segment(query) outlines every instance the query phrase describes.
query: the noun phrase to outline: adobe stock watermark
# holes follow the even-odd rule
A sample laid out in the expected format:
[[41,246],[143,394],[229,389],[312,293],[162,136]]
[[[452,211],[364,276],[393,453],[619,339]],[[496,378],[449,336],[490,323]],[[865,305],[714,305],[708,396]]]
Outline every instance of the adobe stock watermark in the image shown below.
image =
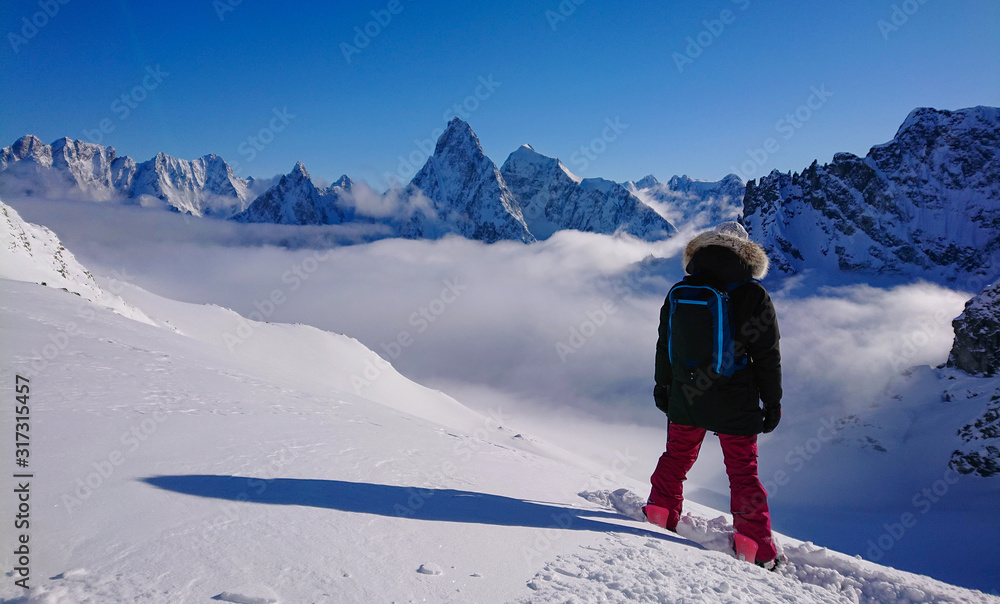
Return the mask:
[[[702,21],[704,29],[693,36],[687,36],[686,40],[687,44],[683,53],[678,51],[672,52],[672,58],[679,73],[683,73],[686,66],[693,64],[695,60],[702,56],[707,48],[713,44],[737,19],[738,13],[728,8],[722,10],[716,18]],[[731,0],[732,4],[736,5],[742,13],[749,7],[750,0]]]
[[557,31],[559,25],[565,22],[569,17],[575,13],[578,7],[586,2],[586,0],[561,0],[555,10],[550,9],[545,11],[544,15],[552,31]]
[[287,286],[287,292],[285,287],[272,289],[266,297],[254,299],[253,308],[245,317],[241,315],[234,331],[228,331],[222,334],[222,340],[230,352],[235,352],[236,348],[254,336],[256,327],[249,322],[265,323],[288,299],[288,293],[297,291],[319,269],[320,265],[332,256],[331,250],[317,250],[299,262],[294,264],[281,274],[280,281]]
[[[565,364],[568,357],[583,348],[590,339],[606,324],[608,319],[618,311],[618,305],[626,302],[634,296],[639,288],[644,277],[653,274],[651,266],[644,266],[640,271],[632,272],[617,278],[611,284],[612,294],[604,299],[599,307],[588,312],[582,322],[569,328],[569,333],[566,341],[559,340],[555,345],[556,353]],[[539,212],[544,211],[541,203],[537,207],[533,201],[532,206],[532,212]],[[548,198],[546,193],[546,203]]]
[[236,7],[242,4],[243,0],[213,0],[212,5],[221,23],[224,22],[227,14],[235,11]]
[[19,54],[22,47],[37,36],[41,30],[47,26],[60,12],[63,6],[69,4],[70,0],[39,0],[37,4],[40,10],[28,15],[23,16],[20,22],[20,30],[8,32],[7,37],[15,54]]
[[[383,184],[387,189],[396,188],[403,182],[409,181],[420,169],[433,154],[436,147],[436,142],[444,132],[444,127],[437,127],[432,130],[427,138],[414,140],[414,149],[405,156],[401,154],[397,156],[398,165],[395,173],[387,172],[383,174]],[[470,94],[463,99],[444,110],[442,117],[445,126],[454,118],[459,118],[466,121],[480,108],[482,103],[489,99],[503,83],[495,80],[492,73],[485,76],[480,74],[477,78],[477,83]]]
[[368,47],[375,38],[379,36],[392,21],[395,16],[403,12],[404,8],[402,0],[389,0],[384,9],[370,10],[371,19],[362,26],[354,26],[355,35],[352,39],[353,45],[347,42],[340,42],[340,49],[347,63],[351,64],[352,56],[360,54]]
[[[461,464],[470,462],[475,454],[485,443],[489,443],[490,435],[502,429],[505,418],[501,409],[491,409],[485,417],[481,426],[468,435],[461,435],[458,442],[452,449],[451,454],[458,459]],[[397,502],[393,507],[394,514],[399,517],[412,517],[417,515],[419,511],[438,491],[432,489],[412,487],[407,489],[408,496],[404,502]],[[426,482],[436,482],[440,484],[448,484],[454,482],[458,475],[459,466],[449,458],[444,458],[436,471],[425,474]]]
[[[297,116],[288,112],[288,106],[272,108],[272,114],[266,126],[262,127],[255,133],[249,136],[237,145],[237,152],[245,159],[246,163],[251,163],[257,158],[258,154],[275,140],[277,134],[283,132]],[[243,166],[237,161],[232,161],[231,166],[236,175],[240,175]]]
[[119,440],[122,448],[116,448],[99,460],[91,463],[93,470],[84,477],[77,477],[75,481],[75,487],[71,492],[62,494],[61,500],[68,514],[72,514],[75,508],[79,508],[112,477],[119,467],[158,431],[160,425],[166,421],[168,416],[161,409],[157,409],[148,417],[142,419],[120,435]]
[[[789,112],[775,123],[775,131],[786,141],[794,137],[799,130],[826,104],[833,95],[823,83],[818,86],[812,86],[806,100],[793,111]],[[765,139],[760,147],[746,150],[747,159],[742,162],[738,168],[735,164],[730,167],[730,172],[738,175],[745,182],[756,177],[758,172],[767,162],[774,155],[780,151],[781,146],[777,138],[771,137]]]
[[[162,70],[161,65],[157,63],[155,67],[145,66],[145,74],[139,83],[131,88],[126,90],[111,103],[110,108],[111,112],[117,115],[119,122],[126,120],[149,96],[151,92],[156,90],[171,73]],[[95,144],[101,144],[105,136],[111,133],[116,129],[117,125],[111,117],[105,117],[99,121],[96,129],[84,129],[82,133],[85,140]]]
[[582,173],[586,171],[597,157],[606,152],[610,144],[614,143],[629,126],[627,123],[622,123],[620,116],[605,119],[605,126],[602,130],[600,135],[594,138],[587,144],[581,146],[571,154],[570,161],[576,168],[577,172]]
[[462,283],[460,276],[443,280],[443,288],[438,296],[415,310],[408,316],[408,324],[416,330],[403,329],[388,343],[383,342],[380,347],[388,359],[376,354],[374,360],[368,359],[360,374],[353,374],[350,380],[356,394],[361,395],[363,390],[379,379],[385,370],[391,368],[391,362],[397,360],[405,350],[415,343],[415,336],[426,332],[468,288],[467,284]]
[[926,4],[929,0],[904,0],[901,2],[892,4],[890,14],[887,20],[881,19],[876,23],[884,41],[888,41],[891,35],[897,32],[909,22],[910,18],[918,12],[922,6]]
[[212,535],[224,526],[239,519],[239,504],[252,501],[259,500],[277,477],[280,470],[300,456],[297,445],[282,443],[280,450],[268,455],[269,462],[257,471],[255,477],[246,477],[246,487],[230,501],[223,502],[219,506],[219,513],[213,517],[202,522],[202,529],[192,533],[204,544],[210,544]]
[[[908,530],[913,528],[918,522],[919,516],[912,511],[905,511],[900,516],[898,522],[883,523],[883,531],[875,540],[869,539],[867,543],[868,547],[866,554],[867,559],[874,562],[878,561],[898,543],[904,538]],[[917,491],[911,499],[911,507],[921,515],[925,515],[948,493],[952,486],[959,482],[961,475],[951,468],[947,469],[940,479],[935,480],[932,484]]]
[[586,318],[580,323],[570,328],[569,335],[566,341],[558,341],[555,345],[556,352],[562,362],[566,363],[569,356],[577,352],[606,325],[608,319],[618,311],[618,306],[612,299],[606,299],[598,309],[586,312]]
[[834,417],[820,419],[820,426],[814,435],[803,442],[791,448],[785,456],[784,461],[789,470],[779,469],[772,474],[770,479],[761,478],[765,492],[756,494],[748,500],[755,507],[764,503],[768,497],[773,497],[783,487],[790,483],[793,476],[803,470],[827,444],[831,443],[842,426],[838,426]]

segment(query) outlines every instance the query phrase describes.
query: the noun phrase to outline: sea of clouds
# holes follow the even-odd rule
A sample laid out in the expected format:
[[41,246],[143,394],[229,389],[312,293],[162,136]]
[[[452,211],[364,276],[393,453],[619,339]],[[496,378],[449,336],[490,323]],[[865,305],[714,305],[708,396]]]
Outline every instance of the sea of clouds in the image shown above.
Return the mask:
[[[664,418],[651,402],[653,363],[659,310],[668,287],[682,276],[679,255],[691,234],[690,230],[662,243],[567,231],[533,245],[505,242],[489,245],[454,237],[431,241],[388,239],[356,245],[338,245],[364,238],[348,228],[241,224],[115,204],[14,200],[10,202],[26,219],[52,228],[85,265],[97,274],[121,276],[154,293],[189,302],[218,304],[259,320],[304,323],[357,338],[416,381],[444,390],[477,410],[502,410],[515,424],[519,419],[565,446],[604,458],[630,443],[647,457],[662,449]],[[830,409],[844,412],[866,407],[893,377],[912,365],[944,363],[953,337],[951,323],[971,294],[931,283],[841,281],[840,285],[814,285],[779,277],[767,282],[778,310],[785,381],[785,422],[808,421]],[[650,464],[633,469],[636,476],[648,475]]]

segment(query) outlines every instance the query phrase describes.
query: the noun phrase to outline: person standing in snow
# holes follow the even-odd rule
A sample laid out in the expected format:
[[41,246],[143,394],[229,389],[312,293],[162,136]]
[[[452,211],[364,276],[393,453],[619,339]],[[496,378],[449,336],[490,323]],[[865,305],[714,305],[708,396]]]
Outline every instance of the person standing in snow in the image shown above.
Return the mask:
[[766,275],[769,263],[763,248],[750,240],[747,231],[737,222],[727,222],[692,239],[684,251],[685,283],[710,286],[729,293],[729,313],[736,355],[746,365],[729,376],[707,375],[694,386],[675,378],[669,355],[669,302],[662,309],[656,350],[654,399],[657,407],[668,415],[667,445],[651,477],[651,491],[644,512],[651,521],[675,532],[680,518],[683,499],[682,484],[697,457],[706,432],[711,431],[719,436],[731,490],[731,511],[736,532],[751,538],[757,545],[756,563],[773,569],[777,562],[777,554],[771,531],[767,495],[758,477],[757,462],[757,435],[774,431],[780,420],[782,392],[778,326],[773,304],[765,288],[757,281]]

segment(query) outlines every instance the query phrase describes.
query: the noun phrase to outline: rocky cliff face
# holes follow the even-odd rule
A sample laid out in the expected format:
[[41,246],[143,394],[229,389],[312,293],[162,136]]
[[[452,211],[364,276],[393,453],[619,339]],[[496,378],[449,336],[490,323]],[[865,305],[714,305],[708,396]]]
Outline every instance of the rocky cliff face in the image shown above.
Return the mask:
[[915,275],[944,282],[971,275],[990,279],[1000,276],[1000,108],[977,107],[958,111],[944,111],[922,108],[910,113],[891,142],[873,147],[865,158],[839,152],[828,165],[813,164],[800,173],[778,173],[747,183],[744,205],[744,220],[753,238],[762,242],[776,269],[791,273],[807,268]]
[[974,375],[995,376],[1000,370],[1000,281],[986,288],[966,304],[963,314],[954,320],[952,324],[955,332],[954,344],[947,364]]
[[[1000,383],[996,378],[1000,365],[1000,281],[987,287],[967,303],[963,313],[953,321],[955,336],[953,347],[947,364],[970,374],[984,377],[979,387],[983,392],[973,398],[978,401],[990,397],[983,414],[957,431],[963,445],[954,451],[949,465],[962,474],[976,474],[984,477],[1000,475]],[[993,392],[989,387],[993,383]]]
[[949,464],[951,468],[962,474],[973,474],[983,477],[991,477],[1000,475],[1000,392],[994,394],[987,404],[985,411],[979,418],[957,431],[962,443],[961,447],[953,452]]

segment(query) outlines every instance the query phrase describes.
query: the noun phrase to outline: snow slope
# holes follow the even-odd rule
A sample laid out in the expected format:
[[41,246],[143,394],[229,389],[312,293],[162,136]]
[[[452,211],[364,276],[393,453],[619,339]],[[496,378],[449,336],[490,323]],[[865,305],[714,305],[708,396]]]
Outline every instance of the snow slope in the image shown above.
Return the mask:
[[[995,602],[999,599],[782,538],[790,564],[776,574],[736,561],[727,553],[731,523],[724,515],[696,504],[689,504],[681,538],[635,521],[637,495],[624,496],[621,487],[644,494],[646,485],[623,476],[622,469],[643,461],[621,455],[622,466],[598,468],[508,425],[500,408],[489,414],[474,413],[450,397],[409,381],[354,340],[306,326],[254,322],[220,307],[174,302],[125,284],[120,295],[152,319],[144,324],[37,282],[46,265],[25,280],[0,279],[0,329],[5,355],[0,381],[9,386],[18,374],[30,380],[31,455],[30,469],[30,594],[15,585],[16,571],[5,570],[0,597],[10,602],[202,602],[412,601],[457,602],[751,601],[772,602]],[[17,566],[7,530],[0,556],[4,570]],[[64,344],[40,364],[37,350],[54,336]],[[13,517],[14,497],[0,498],[0,514]],[[0,490],[9,494],[18,485],[4,472]]]
[[70,251],[65,248],[54,233],[47,228],[24,221],[14,209],[0,201],[0,278],[39,283],[51,287],[61,289],[135,320],[149,322],[148,318],[139,310],[126,303],[113,293],[103,290],[97,283],[91,273],[78,262]]
[[[623,485],[641,493],[645,487],[605,471],[604,477],[570,462],[528,452],[519,444],[531,438],[513,433],[495,418],[479,417],[448,399],[400,379],[385,382],[385,392],[395,390],[397,408],[421,392],[425,402],[412,414],[287,371],[295,362],[309,362],[318,350],[306,341],[298,350],[268,346],[302,327],[255,324],[259,347],[228,355],[212,333],[228,310],[171,302],[130,287],[126,296],[156,318],[159,327],[138,323],[98,308],[47,369],[31,374],[32,459],[31,600],[41,602],[204,601],[211,598],[230,602],[381,601],[489,602],[720,601],[802,602],[911,601],[991,602],[998,599],[783,538],[791,564],[777,574],[737,562],[724,552],[729,524],[716,512],[692,503],[681,538],[626,518],[635,506],[614,508],[594,494]],[[67,296],[35,284],[1,280],[2,331],[13,361],[3,365],[4,384],[26,371],[32,345],[73,318],[77,310]],[[25,596],[7,575],[0,596],[12,600]],[[342,368],[333,363],[326,369],[332,379],[344,379]],[[9,547],[3,548],[3,567],[14,568]],[[338,346],[352,348],[350,340],[333,337]],[[9,513],[10,497],[0,503]]]

